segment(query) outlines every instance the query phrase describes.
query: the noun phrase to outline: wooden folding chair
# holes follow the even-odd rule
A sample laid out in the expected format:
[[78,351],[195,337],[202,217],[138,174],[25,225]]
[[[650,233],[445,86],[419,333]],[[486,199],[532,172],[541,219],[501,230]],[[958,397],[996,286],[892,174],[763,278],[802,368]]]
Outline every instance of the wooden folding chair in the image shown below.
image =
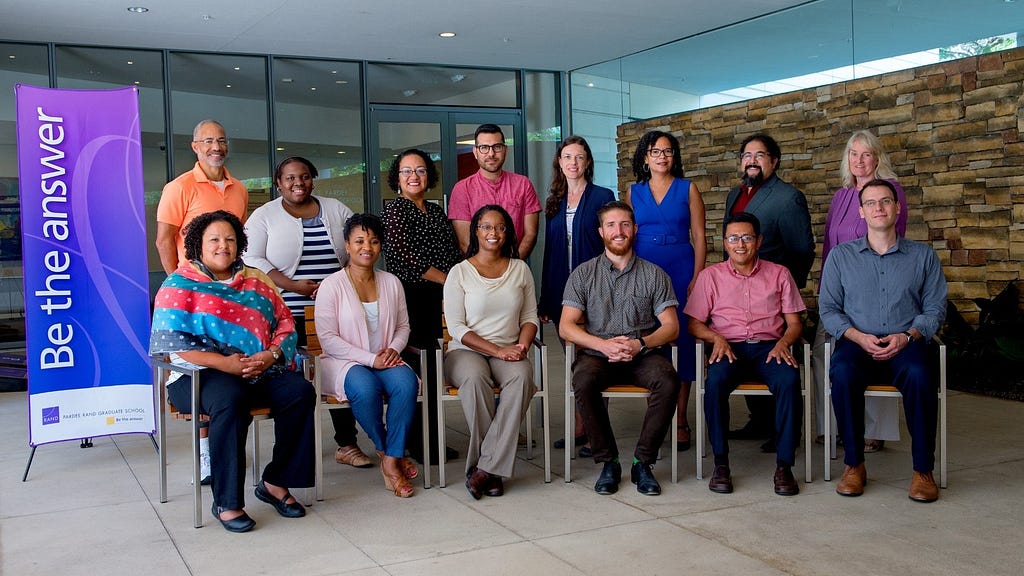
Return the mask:
[[[813,391],[812,372],[810,368],[810,344],[802,339],[804,357],[800,366],[802,387],[801,393],[803,398],[803,430],[805,469],[805,482],[812,482],[812,451],[813,439],[811,435],[811,426],[813,399]],[[696,347],[696,384],[697,393],[695,414],[697,431],[696,452],[696,476],[698,480],[703,478],[702,466],[705,446],[704,402],[707,361],[704,350],[705,343],[697,338]],[[771,396],[768,385],[760,382],[749,381],[740,383],[731,395],[744,396],[748,395]],[[796,351],[794,343],[794,356]]]
[[[937,336],[932,339],[938,347],[939,377],[938,399],[939,403],[938,433],[939,437],[939,484],[941,488],[947,488],[947,381],[946,346]],[[834,340],[830,335],[825,343],[824,362],[825,394],[824,406],[829,416],[824,418],[824,480],[831,481],[831,460],[836,459],[836,437],[832,432],[831,383],[829,375]],[[868,385],[864,396],[903,398],[898,389],[890,384],[882,382]]]
[[[567,340],[566,344],[564,369],[565,379],[565,437],[566,441],[565,454],[565,483],[572,482],[571,471],[571,461],[573,457],[572,439],[574,438],[575,410],[574,394],[572,384],[572,365],[576,356],[575,344]],[[646,388],[630,384],[618,384],[609,387],[601,395],[606,398],[650,398],[650,392]],[[677,483],[678,477],[677,453],[678,439],[675,433],[678,422],[678,415],[677,410],[673,409],[671,428],[671,483]],[[678,370],[678,349],[674,343],[671,347],[671,362],[674,369]]]

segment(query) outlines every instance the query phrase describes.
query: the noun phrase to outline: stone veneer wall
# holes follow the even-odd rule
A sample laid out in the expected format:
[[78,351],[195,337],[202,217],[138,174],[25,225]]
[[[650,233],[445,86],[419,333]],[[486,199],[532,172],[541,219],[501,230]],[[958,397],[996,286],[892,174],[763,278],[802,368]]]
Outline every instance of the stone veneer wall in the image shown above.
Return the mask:
[[941,258],[949,285],[949,297],[972,323],[977,321],[977,308],[971,298],[995,296],[1009,282],[1020,279],[1024,257],[1024,97],[1024,47],[841,83],[621,125],[618,130],[619,190],[626,190],[633,180],[629,163],[640,135],[653,128],[670,132],[680,138],[684,171],[699,187],[706,203],[709,263],[721,260],[721,226],[727,192],[739,182],[738,146],[745,137],[763,130],[778,141],[783,153],[777,174],[806,193],[819,254],[804,296],[809,306],[815,308],[823,227],[832,193],[840,187],[839,166],[845,143],[855,130],[870,129],[880,137],[909,200],[908,238],[931,243]]

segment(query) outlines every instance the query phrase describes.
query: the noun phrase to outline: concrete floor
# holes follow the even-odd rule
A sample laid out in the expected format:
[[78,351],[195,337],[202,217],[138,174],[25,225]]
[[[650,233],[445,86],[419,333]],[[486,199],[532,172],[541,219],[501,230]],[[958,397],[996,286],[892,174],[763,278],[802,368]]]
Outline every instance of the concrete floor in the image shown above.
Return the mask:
[[[140,574],[442,575],[481,574],[740,574],[1019,575],[1024,565],[1024,472],[1023,403],[951,392],[949,403],[949,487],[934,504],[917,504],[906,498],[911,470],[908,438],[866,458],[870,484],[862,498],[843,498],[833,492],[842,461],[833,462],[833,482],[822,482],[821,445],[815,445],[814,482],[803,484],[798,497],[778,497],[772,491],[773,456],[759,453],[757,441],[732,442],[735,494],[719,496],[695,479],[693,450],[680,455],[680,483],[671,485],[667,459],[655,468],[664,490],[660,497],[641,496],[627,480],[616,496],[598,496],[591,490],[600,468],[592,462],[577,460],[573,467],[574,483],[563,482],[562,450],[553,450],[554,482],[544,484],[541,451],[529,462],[524,452],[504,497],[473,501],[460,481],[463,461],[448,463],[448,488],[433,487],[403,501],[385,491],[378,469],[356,470],[333,463],[333,446],[325,446],[326,500],[311,507],[305,519],[284,519],[249,493],[246,508],[258,525],[251,534],[227,534],[206,511],[203,529],[192,528],[188,427],[182,421],[169,423],[169,502],[159,504],[157,458],[148,436],[100,437],[92,449],[80,449],[77,441],[39,447],[27,483],[20,482],[28,456],[26,394],[0,393],[0,575]],[[629,455],[636,437],[642,402],[618,399],[612,403],[613,423],[621,433],[620,450]],[[561,437],[563,384],[561,350],[550,349],[553,438]],[[449,403],[450,444],[464,450],[466,435],[458,403]],[[263,423],[263,454],[270,455],[272,424]],[[734,423],[744,421],[742,400],[734,400]],[[327,438],[331,438],[329,418],[322,419]],[[364,434],[359,434],[364,450],[371,453]]]

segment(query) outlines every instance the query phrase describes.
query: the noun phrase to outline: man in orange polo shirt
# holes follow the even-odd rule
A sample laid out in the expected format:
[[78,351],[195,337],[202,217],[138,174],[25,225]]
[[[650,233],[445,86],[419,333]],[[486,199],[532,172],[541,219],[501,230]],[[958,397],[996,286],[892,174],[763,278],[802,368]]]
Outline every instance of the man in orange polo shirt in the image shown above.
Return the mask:
[[248,202],[248,191],[240,181],[231,177],[224,165],[228,154],[228,142],[224,127],[218,122],[210,119],[199,122],[194,130],[191,146],[198,159],[192,170],[179,176],[164,187],[157,210],[156,246],[163,268],[168,275],[186,261],[183,241],[186,226],[198,215],[217,210],[225,210],[234,214],[244,221]]

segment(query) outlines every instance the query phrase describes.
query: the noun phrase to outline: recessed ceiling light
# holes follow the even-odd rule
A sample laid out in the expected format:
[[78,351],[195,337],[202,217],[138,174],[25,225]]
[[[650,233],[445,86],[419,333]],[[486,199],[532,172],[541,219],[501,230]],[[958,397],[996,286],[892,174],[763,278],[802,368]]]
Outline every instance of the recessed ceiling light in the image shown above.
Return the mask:
[[349,82],[345,80],[336,80],[335,83],[338,84],[346,84]]
[[9,54],[8,58],[14,60],[12,59],[16,59],[16,55],[12,55],[14,54],[10,55]]
[[337,150],[337,154],[342,155],[346,154],[346,151],[342,150],[339,150],[338,152]]
[[131,60],[128,60],[127,63],[128,65],[132,65],[135,63]]
[[592,82],[589,82],[585,85],[588,87],[592,88],[596,85]]
[[230,84],[226,84],[226,88],[231,88],[232,86]]
[[283,151],[286,149],[283,147],[278,147],[277,146],[276,151]]
[[236,71],[240,71],[240,67],[236,66],[236,67],[232,68]]
[[148,12],[150,10],[146,7],[138,6],[132,6],[127,8],[127,10],[131,13],[139,13],[139,14]]
[[134,81],[135,86],[136,85],[140,85],[140,81]]
[[333,70],[332,69],[331,74],[337,74],[337,70]]
[[282,82],[285,83],[292,83],[293,81],[293,79],[289,77],[285,77],[287,78],[282,78]]
[[456,33],[454,32],[441,32],[440,34],[439,32],[439,37],[444,38],[452,38],[456,37]]
[[315,91],[318,89],[315,87],[311,87],[310,89],[311,91]]

